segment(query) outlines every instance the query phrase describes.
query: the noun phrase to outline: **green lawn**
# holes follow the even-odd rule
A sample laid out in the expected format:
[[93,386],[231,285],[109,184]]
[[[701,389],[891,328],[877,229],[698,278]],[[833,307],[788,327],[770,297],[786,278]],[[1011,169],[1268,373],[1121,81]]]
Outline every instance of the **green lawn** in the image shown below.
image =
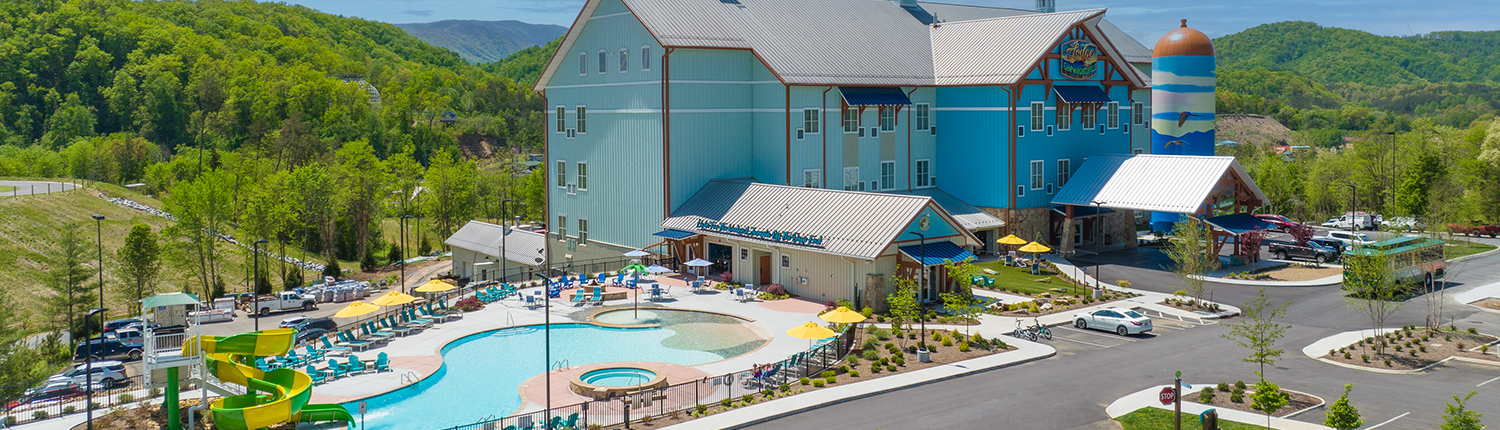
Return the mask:
[[[1150,407],[1146,407],[1115,419],[1121,424],[1124,430],[1169,430],[1174,428],[1173,412]],[[1221,430],[1263,430],[1268,429],[1263,426],[1247,424],[1225,420],[1221,418],[1218,423]],[[1184,428],[1200,428],[1201,426],[1196,415],[1184,413],[1182,420]]]
[[1477,242],[1472,242],[1465,240],[1450,239],[1445,241],[1452,246],[1446,248],[1446,254],[1449,259],[1457,258],[1484,252],[1496,249],[1496,246]]
[[10,186],[6,186],[0,185],[0,193],[8,193],[13,191],[16,190],[16,187]]
[[[1055,277],[1051,272],[1041,275],[1032,275],[1026,270],[1021,268],[1005,267],[1002,260],[974,264],[977,266],[998,272],[994,275],[984,274],[995,279],[994,285],[989,288],[1024,292],[1030,294],[1037,294],[1045,292],[1052,288],[1071,288],[1072,284],[1060,278]],[[1035,280],[1048,278],[1049,282],[1037,282]]]

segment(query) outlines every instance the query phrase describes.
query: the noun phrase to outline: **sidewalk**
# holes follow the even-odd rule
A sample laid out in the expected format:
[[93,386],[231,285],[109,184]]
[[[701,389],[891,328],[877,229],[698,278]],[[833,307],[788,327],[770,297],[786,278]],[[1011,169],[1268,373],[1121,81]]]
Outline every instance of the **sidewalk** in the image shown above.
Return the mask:
[[[1151,407],[1171,411],[1170,407],[1161,404],[1158,396],[1161,390],[1170,385],[1160,385],[1130,394],[1115,401],[1106,407],[1106,412],[1111,419],[1125,415],[1142,408]],[[1267,421],[1264,415],[1229,409],[1216,408],[1220,419],[1261,426]],[[1275,429],[1294,430],[1329,430],[1330,428],[1322,425],[1282,418],[1271,418],[1271,427]],[[1210,408],[1205,405],[1185,401],[1182,402],[1183,424],[1184,428],[1199,427],[1196,416]],[[1181,394],[1185,398],[1209,385],[1187,384],[1196,387],[1191,389],[1184,387]]]
[[1045,259],[1054,263],[1062,274],[1079,280],[1086,286],[1101,285],[1108,289],[1140,294],[1140,296],[1119,302],[1080,308],[1076,311],[1059,313],[1041,317],[1042,324],[1053,325],[1070,323],[1074,314],[1110,307],[1127,307],[1154,311],[1164,316],[1202,320],[1223,318],[1240,314],[1240,309],[1231,305],[1218,303],[1223,311],[1217,314],[1182,310],[1177,308],[1158,304],[1173,295],[1158,292],[1121,287],[1117,285],[1099,282],[1085,270],[1074,266],[1064,258],[1053,256],[1044,256]]

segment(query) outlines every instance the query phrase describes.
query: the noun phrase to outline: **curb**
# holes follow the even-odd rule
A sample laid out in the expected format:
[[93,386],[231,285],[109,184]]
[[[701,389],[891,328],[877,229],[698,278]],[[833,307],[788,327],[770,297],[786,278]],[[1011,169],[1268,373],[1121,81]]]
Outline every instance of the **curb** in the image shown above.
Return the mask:
[[1457,263],[1488,256],[1492,254],[1500,253],[1500,248],[1498,248],[1493,250],[1449,260],[1448,263]]
[[1307,412],[1316,409],[1326,406],[1326,400],[1319,396],[1309,393],[1291,390],[1282,389],[1282,391],[1292,392],[1304,395],[1318,399],[1319,403],[1315,405],[1293,412],[1281,417],[1284,418],[1289,419]]
[[1306,281],[1259,281],[1197,276],[1196,277],[1208,282],[1212,282],[1230,285],[1244,285],[1270,287],[1317,287],[1335,285],[1342,283],[1343,275],[1341,274],[1318,279]]

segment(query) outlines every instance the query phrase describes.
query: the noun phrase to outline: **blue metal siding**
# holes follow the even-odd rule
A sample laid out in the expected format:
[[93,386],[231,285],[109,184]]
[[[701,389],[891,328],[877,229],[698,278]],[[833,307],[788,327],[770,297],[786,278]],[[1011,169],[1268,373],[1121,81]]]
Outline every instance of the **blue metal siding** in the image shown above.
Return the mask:
[[685,49],[677,49],[671,56],[670,84],[671,88],[671,205],[673,210],[694,194],[708,181],[714,179],[748,177],[753,175],[756,155],[752,148],[761,129],[753,109],[765,87],[782,88],[777,85],[756,82],[754,69],[764,67],[748,51]]
[[1009,206],[1004,174],[1011,169],[1006,163],[1009,158],[1007,134],[1010,113],[1006,109],[1007,94],[1003,87],[945,87],[933,90],[939,104],[934,106],[934,122],[939,128],[936,138],[933,165],[934,175],[939,178],[938,187],[959,199],[977,207],[1002,208]]

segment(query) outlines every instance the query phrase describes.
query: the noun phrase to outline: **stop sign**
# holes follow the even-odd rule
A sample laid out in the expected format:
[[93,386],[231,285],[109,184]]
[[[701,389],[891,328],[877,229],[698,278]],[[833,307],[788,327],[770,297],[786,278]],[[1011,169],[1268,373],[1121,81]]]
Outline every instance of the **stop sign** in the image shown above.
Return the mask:
[[1159,394],[1159,398],[1160,402],[1164,405],[1169,405],[1173,403],[1176,399],[1176,393],[1173,387],[1164,387]]

